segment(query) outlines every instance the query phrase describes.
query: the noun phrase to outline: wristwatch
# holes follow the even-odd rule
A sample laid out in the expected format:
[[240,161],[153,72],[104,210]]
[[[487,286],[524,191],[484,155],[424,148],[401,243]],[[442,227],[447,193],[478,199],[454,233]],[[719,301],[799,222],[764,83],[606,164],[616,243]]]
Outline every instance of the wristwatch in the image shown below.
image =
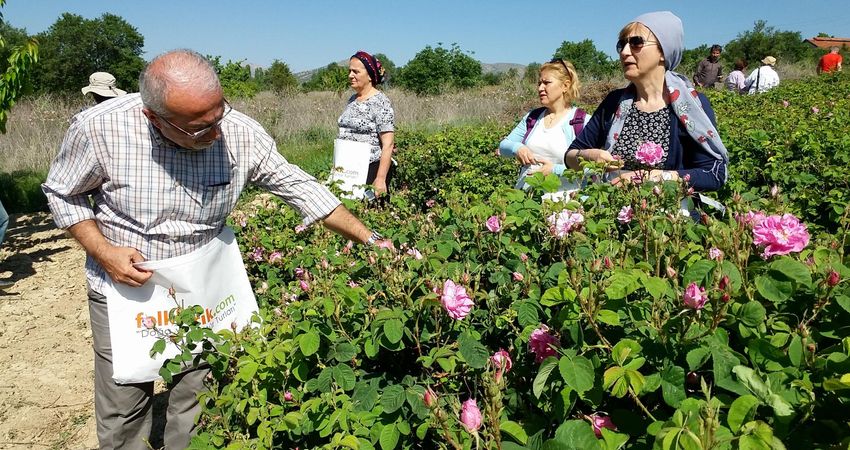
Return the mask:
[[365,244],[369,245],[373,245],[378,241],[384,238],[383,237],[382,235],[376,231],[372,231],[370,237],[366,240]]
[[661,171],[661,173],[660,175],[662,180],[665,181],[671,181],[673,178],[673,174],[668,171]]

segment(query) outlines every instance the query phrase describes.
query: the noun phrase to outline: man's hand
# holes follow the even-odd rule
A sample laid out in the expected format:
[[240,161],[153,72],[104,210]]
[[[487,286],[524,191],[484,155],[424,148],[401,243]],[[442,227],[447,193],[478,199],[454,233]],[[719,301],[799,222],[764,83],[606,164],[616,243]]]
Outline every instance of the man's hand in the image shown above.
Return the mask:
[[132,264],[144,261],[145,259],[136,249],[127,247],[118,247],[107,244],[99,248],[96,254],[92,255],[115,283],[119,283],[134,287],[141,287],[153,274],[153,272],[139,269]]
[[377,177],[373,182],[374,191],[375,195],[379,197],[387,193],[386,179]]
[[531,174],[539,172],[546,176],[553,173],[554,163],[548,160],[535,160],[536,163],[540,164],[538,167],[530,169],[527,174]]

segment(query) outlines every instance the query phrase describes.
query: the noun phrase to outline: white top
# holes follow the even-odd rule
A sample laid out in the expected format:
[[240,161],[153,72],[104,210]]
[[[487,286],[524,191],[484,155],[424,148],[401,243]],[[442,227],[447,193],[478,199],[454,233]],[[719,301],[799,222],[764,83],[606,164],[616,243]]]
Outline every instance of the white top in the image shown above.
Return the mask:
[[[764,92],[780,84],[779,76],[772,66],[764,65],[757,69],[753,70],[746,80],[746,86],[748,86],[748,93],[751,94]],[[758,80],[758,86],[755,85]]]
[[540,126],[535,126],[528,138],[525,145],[532,150],[534,154],[542,159],[548,160],[554,164],[563,164],[564,155],[574,136],[568,139],[564,131],[564,122],[571,120],[573,114],[565,114],[559,121],[548,128],[545,127],[544,121],[545,111],[539,116],[538,121]]

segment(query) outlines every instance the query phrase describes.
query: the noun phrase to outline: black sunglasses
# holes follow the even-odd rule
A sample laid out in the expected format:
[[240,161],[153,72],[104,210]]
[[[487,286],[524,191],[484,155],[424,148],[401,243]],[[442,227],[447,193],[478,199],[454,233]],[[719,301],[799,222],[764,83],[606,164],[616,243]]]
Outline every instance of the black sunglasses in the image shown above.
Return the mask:
[[642,48],[648,44],[657,44],[657,41],[649,41],[645,40],[642,36],[631,36],[626,39],[621,39],[617,40],[616,49],[619,54],[625,47],[627,42],[632,51],[638,50]]
[[553,58],[553,59],[548,62],[551,63],[560,63],[569,74],[569,69],[565,61],[561,58]]

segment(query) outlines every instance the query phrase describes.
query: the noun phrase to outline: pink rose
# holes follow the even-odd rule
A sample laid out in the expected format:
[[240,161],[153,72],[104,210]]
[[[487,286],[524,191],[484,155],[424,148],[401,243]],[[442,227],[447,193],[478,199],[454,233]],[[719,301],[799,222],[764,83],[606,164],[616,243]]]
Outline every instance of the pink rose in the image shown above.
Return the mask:
[[425,202],[426,207],[431,208],[436,204],[435,200],[431,199],[430,199]]
[[709,258],[713,260],[720,260],[722,257],[724,253],[719,249],[715,247],[713,247],[709,249]]
[[613,431],[617,431],[617,427],[612,421],[609,416],[601,415],[599,413],[595,413],[587,417],[590,419],[593,430],[597,438],[602,438],[602,429],[606,428]]
[[766,259],[774,255],[784,255],[794,252],[800,252],[808,245],[810,237],[806,225],[802,223],[792,214],[785,214],[781,216],[775,215],[768,216],[753,227],[754,245],[765,247],[761,256]]
[[464,287],[456,284],[450,279],[445,281],[443,287],[441,295],[441,303],[451,318],[457,320],[461,320],[469,314],[474,304],[473,300],[468,296]]
[[654,166],[661,162],[664,156],[664,151],[662,146],[651,141],[647,141],[640,145],[634,157],[641,163],[647,166]]
[[549,334],[549,327],[542,323],[541,326],[532,332],[529,338],[529,343],[530,351],[535,354],[535,359],[537,363],[541,363],[544,359],[557,353],[555,348],[560,346],[557,338]]
[[293,394],[290,392],[292,391],[285,391],[284,396],[284,400],[287,401],[292,401],[293,397]]
[[618,214],[617,219],[621,223],[625,224],[630,223],[633,218],[634,214],[634,209],[629,205],[627,205],[622,207]]
[[300,280],[299,284],[302,291],[307,292],[309,292],[310,288],[310,287],[309,283],[305,280]]
[[256,262],[261,262],[264,260],[263,249],[260,247],[255,247],[252,252],[250,256],[251,259]]
[[686,306],[696,310],[703,309],[709,297],[705,293],[705,289],[692,282],[686,288],[683,297],[683,301]]
[[512,276],[514,280],[520,282],[524,280],[524,276],[522,273],[518,272],[513,272]]
[[570,232],[581,228],[584,221],[584,217],[582,213],[578,211],[563,210],[559,213],[553,214],[547,218],[551,234],[556,237],[563,238],[567,236]]
[[294,229],[295,232],[300,234],[301,233],[307,229],[307,226],[302,224],[298,224]]
[[408,255],[414,257],[414,259],[419,260],[423,259],[423,257],[421,253],[416,249],[415,248],[411,248],[405,253]]
[[461,422],[468,432],[472,433],[477,431],[481,427],[482,421],[482,416],[476,401],[470,398],[462,404],[462,408],[460,416],[460,420]]
[[735,216],[737,222],[742,226],[754,227],[763,221],[766,217],[764,213],[760,211],[749,211],[745,214],[741,215],[739,214]]
[[392,241],[388,239],[384,239],[377,242],[377,247],[383,249],[396,250]]
[[498,351],[491,356],[490,360],[496,370],[495,380],[497,383],[501,381],[503,375],[510,371],[512,367],[512,361],[508,352],[502,349]]
[[529,259],[527,254],[524,253],[520,255],[520,257],[522,262],[527,262],[528,260]]
[[268,258],[268,262],[273,263],[281,259],[282,259],[282,255],[279,251],[275,251],[270,254]]
[[153,329],[156,325],[156,323],[155,319],[151,316],[145,316],[142,322],[143,326],[147,329]]
[[812,113],[814,114],[818,114],[820,112],[819,108],[813,106],[811,109]]
[[790,102],[786,100],[783,100],[782,105],[783,103],[783,107],[787,108],[790,104]]
[[304,269],[300,267],[297,267],[294,271],[295,275],[297,279],[304,279],[308,278],[308,272]]
[[494,215],[487,219],[486,223],[486,227],[489,231],[493,233],[497,233],[501,231],[501,224],[498,216]]

